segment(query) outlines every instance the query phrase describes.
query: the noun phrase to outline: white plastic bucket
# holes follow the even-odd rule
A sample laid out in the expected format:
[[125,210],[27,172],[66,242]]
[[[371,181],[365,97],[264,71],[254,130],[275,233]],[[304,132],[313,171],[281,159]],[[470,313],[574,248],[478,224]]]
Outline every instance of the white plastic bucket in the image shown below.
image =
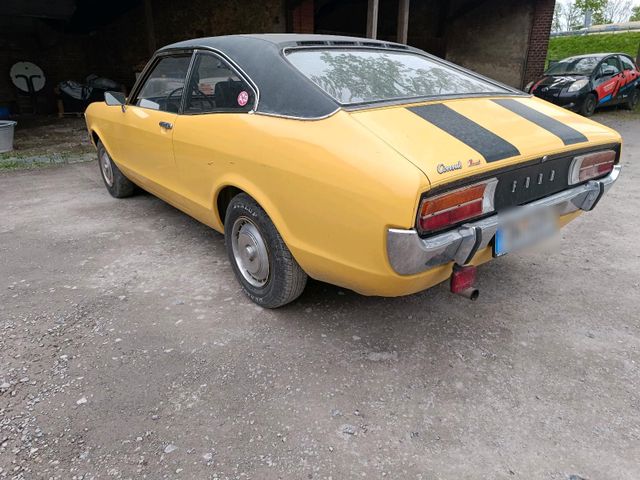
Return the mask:
[[0,120],[0,153],[8,152],[13,150],[14,129],[17,122],[13,121],[6,121]]

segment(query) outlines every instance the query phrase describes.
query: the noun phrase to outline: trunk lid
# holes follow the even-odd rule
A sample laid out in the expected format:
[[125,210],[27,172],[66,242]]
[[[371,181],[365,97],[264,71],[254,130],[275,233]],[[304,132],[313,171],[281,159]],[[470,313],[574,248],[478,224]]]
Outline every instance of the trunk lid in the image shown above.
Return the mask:
[[351,116],[383,140],[421,170],[428,177],[432,187],[537,159],[550,155],[620,142],[620,136],[614,131],[593,121],[534,97],[519,97],[469,98],[351,111]]

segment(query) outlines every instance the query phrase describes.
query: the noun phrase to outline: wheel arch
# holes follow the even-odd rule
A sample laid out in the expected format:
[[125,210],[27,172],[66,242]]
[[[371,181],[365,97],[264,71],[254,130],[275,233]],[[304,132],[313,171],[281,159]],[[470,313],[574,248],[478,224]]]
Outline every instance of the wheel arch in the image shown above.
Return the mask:
[[222,225],[224,228],[224,222],[226,215],[227,208],[234,197],[242,193],[249,194],[241,189],[234,185],[224,185],[218,192],[216,196],[215,203],[215,212],[217,219]]
[[102,140],[101,139],[97,132],[96,133],[95,129],[91,129],[89,133],[90,133],[90,137],[95,147],[97,147],[98,142]]
[[277,207],[266,192],[248,179],[235,175],[223,179],[215,190],[213,205],[215,214],[215,221],[219,224],[221,232],[224,232],[224,223],[226,211],[232,199],[239,194],[244,193],[254,199],[263,209],[267,214],[273,223],[287,245],[291,250],[292,235],[284,218]]
[[105,137],[96,126],[90,126],[89,132],[90,138],[96,148],[97,148],[99,142],[101,142],[106,150],[109,154],[114,162],[113,157],[109,143]]

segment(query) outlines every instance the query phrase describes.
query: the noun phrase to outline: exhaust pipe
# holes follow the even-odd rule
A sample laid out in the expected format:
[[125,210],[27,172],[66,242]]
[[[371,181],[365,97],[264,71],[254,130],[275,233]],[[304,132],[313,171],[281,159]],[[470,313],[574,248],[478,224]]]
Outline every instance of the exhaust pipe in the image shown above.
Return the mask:
[[465,266],[461,266],[455,263],[451,277],[450,288],[451,292],[457,294],[474,301],[479,297],[479,290],[474,287],[476,276],[476,267],[471,265]]
[[466,298],[471,300],[472,301],[476,301],[479,296],[479,290],[476,288],[471,287],[458,292],[453,292]]

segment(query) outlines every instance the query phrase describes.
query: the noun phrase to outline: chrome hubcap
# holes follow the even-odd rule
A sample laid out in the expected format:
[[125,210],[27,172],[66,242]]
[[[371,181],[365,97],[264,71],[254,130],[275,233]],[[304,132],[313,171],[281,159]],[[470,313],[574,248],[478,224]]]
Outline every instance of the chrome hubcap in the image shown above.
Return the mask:
[[261,234],[256,225],[246,217],[240,217],[233,223],[231,239],[234,259],[239,270],[245,279],[252,285],[256,287],[261,287],[265,285],[269,278],[269,263],[268,250]]
[[100,165],[103,176],[109,187],[113,186],[113,172],[112,168],[111,161],[107,152],[104,150],[100,158]]

